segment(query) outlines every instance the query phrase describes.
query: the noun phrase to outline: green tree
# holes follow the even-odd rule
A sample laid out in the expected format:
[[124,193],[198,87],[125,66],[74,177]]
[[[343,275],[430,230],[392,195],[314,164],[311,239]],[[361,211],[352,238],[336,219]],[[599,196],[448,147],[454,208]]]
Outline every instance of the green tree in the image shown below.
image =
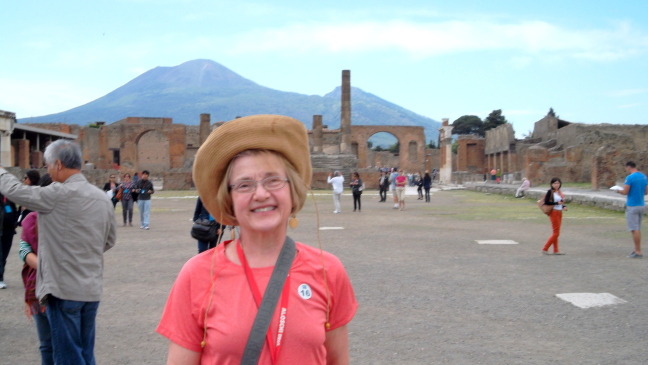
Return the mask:
[[367,145],[368,149],[371,149],[373,147],[373,143],[371,141],[367,141]]
[[499,126],[508,122],[505,117],[506,116],[502,115],[502,111],[503,110],[499,109],[497,110],[493,110],[489,115],[484,121],[484,132],[488,130],[493,129]]
[[388,150],[392,153],[399,153],[400,147],[399,142],[396,142],[396,143],[390,146]]
[[484,136],[484,124],[480,118],[474,115],[465,115],[455,120],[452,124],[453,128],[452,133],[457,135],[472,134]]
[[384,149],[379,145],[378,145],[372,150],[377,151],[383,151]]
[[546,114],[549,116],[556,117],[554,118],[559,119],[559,117],[555,112],[551,106],[550,109],[548,113]]
[[431,149],[435,149],[437,148],[436,143],[435,141],[431,140],[430,141],[428,145],[428,148]]
[[453,154],[456,155],[458,153],[458,149],[459,145],[458,146],[458,141],[454,141],[451,148]]

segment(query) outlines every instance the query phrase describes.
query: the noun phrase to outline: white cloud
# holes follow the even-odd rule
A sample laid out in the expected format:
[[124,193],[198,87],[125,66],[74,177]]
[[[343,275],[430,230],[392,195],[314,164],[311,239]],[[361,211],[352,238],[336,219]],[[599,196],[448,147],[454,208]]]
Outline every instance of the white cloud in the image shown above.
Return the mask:
[[628,104],[620,105],[617,107],[623,109],[630,108],[631,108],[643,105],[643,103],[632,103]]
[[547,53],[564,55],[601,61],[619,59],[648,49],[648,35],[633,30],[629,24],[623,23],[611,29],[577,30],[569,29],[541,21],[534,21],[515,23],[506,23],[487,21],[454,21],[418,23],[395,20],[384,22],[367,21],[363,22],[335,24],[318,23],[308,24],[294,24],[278,28],[259,29],[230,38],[232,53],[252,53],[276,51],[294,53],[316,52],[353,53],[393,50],[403,52],[414,58],[426,58],[434,55],[485,50],[509,50],[534,55]]
[[[0,90],[0,99],[2,102],[0,109],[16,113],[18,119],[27,117],[38,116],[61,112],[89,102],[103,95],[101,91],[94,89],[85,89],[67,82],[53,81],[46,81],[42,82],[4,79],[0,79],[0,84],[4,86]],[[28,98],[24,97],[29,94]]]
[[636,95],[644,93],[648,93],[648,89],[621,89],[623,90],[618,90],[610,92],[608,96],[617,97],[623,97]]

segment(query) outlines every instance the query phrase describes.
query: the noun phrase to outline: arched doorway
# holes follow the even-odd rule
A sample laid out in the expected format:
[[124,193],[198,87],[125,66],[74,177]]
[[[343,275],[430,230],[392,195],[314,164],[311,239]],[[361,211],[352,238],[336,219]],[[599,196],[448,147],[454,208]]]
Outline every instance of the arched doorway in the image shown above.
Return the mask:
[[169,147],[169,141],[166,134],[155,130],[149,130],[141,135],[137,141],[137,146],[138,166],[139,170],[148,170],[152,172],[162,172],[167,170],[170,168]]
[[400,143],[398,139],[394,134],[387,132],[377,132],[370,136],[367,141],[367,166],[372,167],[395,167],[399,166],[400,158]]

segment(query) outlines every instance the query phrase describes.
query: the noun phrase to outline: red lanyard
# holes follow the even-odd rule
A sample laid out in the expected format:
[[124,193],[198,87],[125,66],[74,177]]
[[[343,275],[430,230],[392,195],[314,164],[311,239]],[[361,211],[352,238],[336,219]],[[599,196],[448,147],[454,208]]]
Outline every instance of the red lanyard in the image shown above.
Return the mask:
[[[272,340],[271,328],[269,327],[266,337],[269,350],[273,364],[277,364],[277,359],[280,352],[286,322],[290,288],[290,273],[285,281],[281,297],[280,318],[275,346],[272,346],[273,341]],[[252,271],[247,262],[239,241],[237,245],[237,253],[243,267],[254,298],[258,309],[261,305],[262,297]]]

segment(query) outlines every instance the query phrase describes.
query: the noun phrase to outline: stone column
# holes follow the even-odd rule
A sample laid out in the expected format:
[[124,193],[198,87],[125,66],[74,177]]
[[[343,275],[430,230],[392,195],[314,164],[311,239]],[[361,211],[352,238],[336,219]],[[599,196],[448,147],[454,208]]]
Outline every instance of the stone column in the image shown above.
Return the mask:
[[17,141],[17,147],[18,157],[17,166],[23,169],[27,169],[30,168],[30,141],[26,139],[22,139]]
[[453,127],[449,125],[449,118],[442,118],[442,127],[439,129],[440,133],[441,142],[442,156],[440,163],[440,181],[446,183],[450,183],[452,179],[452,131]]
[[202,145],[207,139],[211,131],[210,126],[210,114],[204,113],[200,115],[200,127],[199,131],[200,145]]
[[341,124],[340,122],[341,137],[340,154],[351,154],[351,101],[350,78],[350,70],[342,70],[341,115]]
[[313,154],[323,154],[323,132],[322,115],[313,115],[313,126],[312,124],[313,132]]

